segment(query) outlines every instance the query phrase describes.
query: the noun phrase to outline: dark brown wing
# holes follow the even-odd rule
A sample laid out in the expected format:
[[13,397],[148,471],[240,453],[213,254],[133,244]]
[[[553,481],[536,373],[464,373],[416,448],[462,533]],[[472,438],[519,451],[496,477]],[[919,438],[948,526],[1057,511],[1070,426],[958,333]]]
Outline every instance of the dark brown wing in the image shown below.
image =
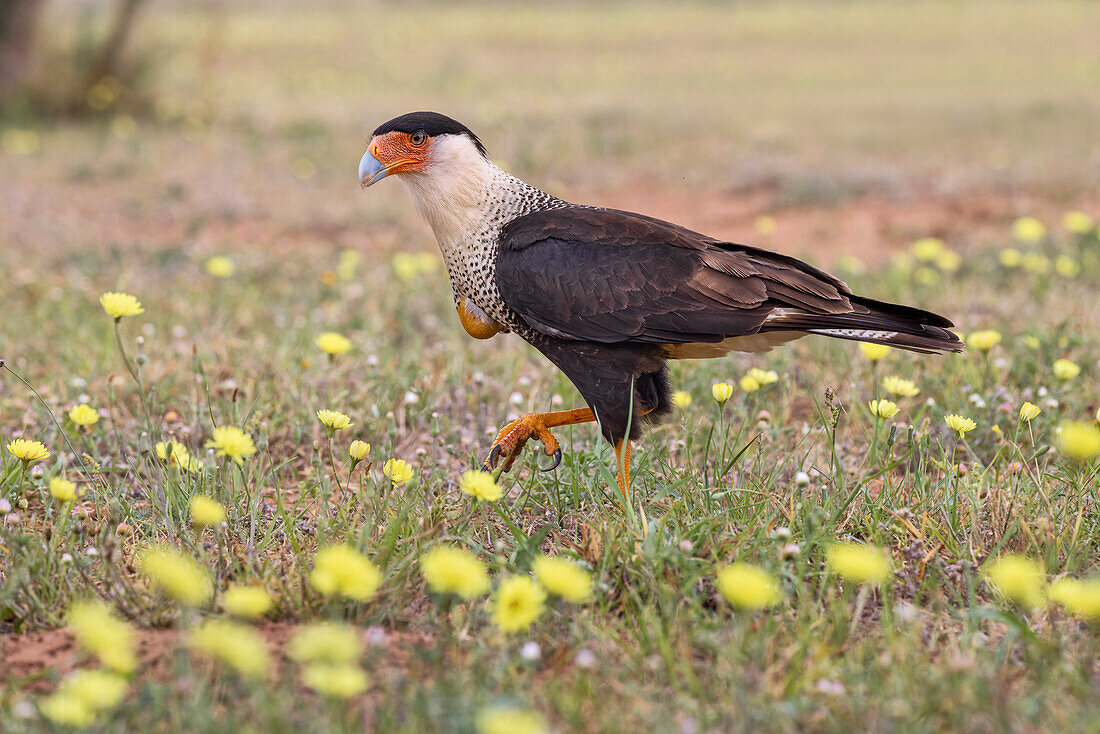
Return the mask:
[[[562,339],[614,343],[624,342],[666,344],[711,343],[766,331],[798,331],[889,343],[924,350],[951,349],[957,338],[942,328],[951,322],[928,312],[861,299],[836,278],[794,258],[755,248],[722,242],[663,221],[628,212],[596,208],[570,207],[525,215],[509,223],[502,232],[496,263],[496,281],[505,303],[536,331]],[[921,335],[920,344],[907,344],[893,339],[900,333]]]

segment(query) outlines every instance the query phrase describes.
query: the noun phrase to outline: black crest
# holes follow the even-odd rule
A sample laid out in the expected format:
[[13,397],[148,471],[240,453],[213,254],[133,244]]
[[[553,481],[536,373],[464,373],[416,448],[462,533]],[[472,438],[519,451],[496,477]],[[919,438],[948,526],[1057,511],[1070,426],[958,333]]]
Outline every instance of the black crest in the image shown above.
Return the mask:
[[449,117],[438,113],[427,111],[419,111],[405,114],[392,119],[381,125],[373,132],[373,137],[395,131],[411,134],[421,130],[430,136],[434,136],[446,134],[464,134],[472,140],[480,153],[487,158],[487,152],[481,141],[471,130],[461,123]]

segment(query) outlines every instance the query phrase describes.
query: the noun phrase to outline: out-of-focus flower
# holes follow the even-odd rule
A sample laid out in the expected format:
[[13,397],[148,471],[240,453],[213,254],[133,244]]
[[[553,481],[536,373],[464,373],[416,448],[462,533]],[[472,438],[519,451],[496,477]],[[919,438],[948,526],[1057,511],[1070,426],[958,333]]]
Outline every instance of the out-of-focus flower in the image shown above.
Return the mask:
[[829,569],[847,580],[862,583],[880,584],[888,577],[891,567],[890,559],[882,549],[872,546],[849,543],[835,543],[830,545],[826,553],[826,564]]
[[368,679],[366,673],[358,666],[346,663],[339,664],[317,663],[306,666],[302,673],[302,681],[307,687],[324,696],[335,699],[347,699],[362,693],[368,686]]
[[961,256],[953,250],[946,249],[935,258],[935,265],[945,272],[952,273],[958,270],[962,262]]
[[1021,336],[1021,340],[1029,349],[1036,350],[1040,349],[1042,345],[1041,341],[1036,336],[1029,334]]
[[292,639],[288,648],[288,654],[291,659],[304,664],[313,663],[348,664],[356,661],[361,652],[362,644],[360,637],[356,630],[347,625],[330,622],[324,622],[301,627]]
[[780,601],[782,594],[777,580],[761,568],[745,563],[735,563],[720,570],[717,575],[716,582],[717,588],[730,603],[737,607],[745,609],[760,609],[772,606]]
[[49,483],[49,493],[55,499],[63,503],[72,501],[83,493],[83,489],[78,491],[77,485],[73,482],[60,477],[53,477]]
[[476,721],[477,734],[546,734],[547,730],[544,720],[538,713],[530,710],[511,707],[493,707],[484,710],[478,714]]
[[877,399],[869,402],[869,407],[872,414],[881,419],[889,419],[895,416],[900,410],[894,402],[884,399]]
[[732,396],[733,392],[732,386],[725,382],[721,382],[712,385],[712,396],[714,400],[720,404],[724,404]]
[[498,588],[493,607],[493,618],[499,629],[505,632],[517,632],[527,629],[542,613],[547,593],[529,576],[512,576],[503,580]]
[[1065,607],[1072,614],[1089,619],[1100,619],[1100,578],[1085,580],[1064,578],[1051,583],[1049,590],[1049,598]]
[[1041,408],[1034,404],[1026,400],[1021,406],[1019,412],[1019,417],[1021,421],[1030,422],[1042,412]]
[[959,438],[963,438],[966,433],[976,428],[976,422],[969,418],[956,414],[947,414],[944,419],[947,426],[957,433]]
[[215,526],[225,521],[226,517],[226,510],[220,503],[208,497],[196,494],[191,497],[190,506],[192,521],[193,525],[201,527],[206,526]]
[[1045,274],[1049,272],[1051,263],[1048,257],[1039,253],[1030,252],[1023,255],[1021,263],[1023,269],[1034,274]]
[[859,342],[859,348],[864,357],[872,362],[876,362],[886,357],[891,352],[891,347],[883,344],[864,342]]
[[1057,443],[1059,451],[1075,461],[1081,462],[1090,460],[1100,454],[1100,430],[1095,426],[1087,422],[1067,421],[1061,424],[1057,437]]
[[762,387],[776,383],[779,378],[777,373],[773,370],[765,370],[753,367],[748,371],[747,376],[753,379]]
[[984,353],[988,352],[995,346],[1001,342],[1002,336],[1000,332],[991,329],[972,332],[966,340],[966,346]]
[[117,618],[104,603],[96,601],[80,601],[73,604],[68,611],[67,618],[68,629],[85,649],[94,654],[104,666],[118,673],[131,673],[136,665],[136,658],[134,654],[135,637],[133,629],[125,622]]
[[744,392],[749,393],[755,392],[761,388],[761,384],[757,379],[750,375],[744,375],[740,380],[740,387]]
[[199,468],[199,461],[189,453],[185,445],[175,441],[170,442],[158,442],[155,446],[155,452],[160,459],[180,467],[189,472],[193,473],[197,472]]
[[360,255],[356,250],[346,249],[340,252],[339,261],[336,270],[337,275],[341,280],[348,281],[354,278],[360,259]]
[[82,403],[73,407],[67,414],[72,423],[78,426],[91,426],[98,422],[99,418],[98,412],[90,406]]
[[266,590],[262,586],[244,585],[234,585],[227,588],[223,596],[222,605],[226,611],[239,618],[252,619],[258,618],[268,612],[272,606],[272,601]]
[[491,473],[474,469],[463,473],[459,481],[459,487],[462,492],[488,502],[495,502],[501,498],[503,491]]
[[314,569],[310,577],[311,584],[320,592],[327,596],[339,595],[356,600],[364,600],[371,597],[377,592],[382,580],[381,571],[364,555],[347,545],[332,545],[320,549],[315,558]]
[[673,406],[682,409],[684,409],[690,406],[692,402],[692,398],[691,394],[685,391],[674,391],[671,396],[671,402]]
[[383,468],[383,474],[392,480],[393,484],[402,484],[412,480],[414,473],[412,467],[402,459],[391,458],[384,463]]
[[1046,228],[1044,224],[1034,217],[1020,217],[1014,221],[1012,228],[1013,234],[1020,241],[1031,243],[1036,243],[1041,241],[1046,235]]
[[472,599],[487,592],[490,584],[485,565],[471,553],[462,549],[445,546],[436,546],[425,553],[420,560],[420,567],[429,588],[432,592],[442,594],[455,594],[466,599]]
[[1054,263],[1055,271],[1060,275],[1067,278],[1074,278],[1081,273],[1081,266],[1079,262],[1070,256],[1062,254],[1056,257]]
[[1067,381],[1073,379],[1078,376],[1081,370],[1080,366],[1068,359],[1058,359],[1053,364],[1052,369],[1055,376],[1060,379]]
[[217,659],[244,677],[252,679],[261,679],[266,678],[270,662],[268,650],[262,638],[250,627],[226,620],[210,619],[189,634],[188,647]]
[[1044,602],[1045,592],[1045,583],[1043,571],[1037,562],[1019,554],[1009,554],[996,559],[986,570],[986,576],[996,590],[1003,596],[1026,608],[1038,607]]
[[438,257],[430,253],[410,253],[398,252],[392,258],[391,263],[395,273],[399,279],[406,283],[410,283],[423,275],[433,272],[438,269],[439,261]]
[[1003,267],[1010,268],[1019,268],[1022,262],[1022,254],[1017,248],[1008,247],[1000,250],[998,254],[998,260]]
[[772,216],[758,216],[754,222],[754,230],[759,234],[767,237],[773,235],[777,228],[777,222]]
[[52,722],[61,726],[81,728],[91,725],[95,718],[95,712],[82,701],[74,696],[59,692],[46,697],[39,705],[41,713]]
[[337,356],[345,353],[352,348],[352,343],[345,337],[340,334],[333,332],[324,332],[318,336],[315,342],[320,349],[331,356]]
[[229,278],[235,273],[236,267],[233,261],[229,258],[225,256],[215,256],[208,259],[205,263],[205,271],[212,276],[219,278]]
[[564,558],[540,556],[533,562],[532,569],[539,584],[552,594],[570,602],[583,603],[592,598],[593,582],[589,573],[576,564]]
[[911,247],[911,251],[918,261],[925,262],[933,262],[944,251],[945,245],[941,239],[932,237],[925,237],[915,241]]
[[1062,226],[1068,231],[1077,234],[1085,234],[1094,228],[1094,222],[1091,216],[1086,213],[1079,211],[1069,211],[1064,214],[1062,220]]
[[336,431],[346,429],[354,425],[348,416],[340,412],[332,410],[323,409],[317,411],[316,415],[319,421],[325,426],[328,431],[330,436]]
[[912,397],[919,394],[920,390],[913,381],[897,376],[889,376],[883,379],[883,386],[886,391],[894,395],[902,397]]
[[212,587],[210,579],[206,571],[195,559],[167,546],[152,546],[144,549],[137,554],[137,565],[140,571],[152,581],[154,585],[166,594],[182,604],[195,607],[200,606],[210,598]]
[[59,693],[74,697],[94,712],[107,711],[117,706],[124,696],[129,686],[128,679],[116,673],[98,669],[96,670],[79,670],[63,682]]
[[369,454],[371,449],[371,445],[361,440],[354,440],[350,445],[349,450],[349,454],[354,461],[363,461]]
[[251,436],[235,426],[222,426],[214,429],[212,439],[205,444],[209,448],[216,448],[216,456],[227,456],[239,465],[243,465],[243,461],[255,454],[257,450]]
[[138,299],[129,294],[118,292],[105,292],[100,297],[100,303],[105,312],[117,321],[125,316],[134,316],[143,313],[144,309]]
[[24,462],[32,462],[44,460],[50,456],[50,453],[43,444],[35,440],[19,439],[14,439],[7,444],[7,450],[17,458]]

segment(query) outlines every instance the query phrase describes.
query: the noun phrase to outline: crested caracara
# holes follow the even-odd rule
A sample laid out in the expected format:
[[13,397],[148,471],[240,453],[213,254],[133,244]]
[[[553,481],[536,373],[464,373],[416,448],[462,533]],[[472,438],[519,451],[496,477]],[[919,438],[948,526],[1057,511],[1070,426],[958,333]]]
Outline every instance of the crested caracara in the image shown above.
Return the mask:
[[618,456],[618,482],[624,495],[628,489],[630,445],[643,423],[657,421],[671,410],[667,360],[721,356],[729,351],[761,352],[808,334],[885,344],[921,353],[956,352],[963,349],[947,318],[922,310],[856,296],[841,280],[790,256],[715,239],[642,214],[568,203],[527,184],[493,164],[479,138],[463,124],[436,112],[411,112],[376,128],[357,171],[363,188],[395,173],[407,183],[420,216],[432,227],[447,266],[461,323],[471,336],[483,340],[502,332],[516,332],[555,364],[577,388],[589,408],[526,415],[501,429],[484,463],[492,470],[500,459],[508,470],[529,438],[538,438],[557,467],[562,451],[550,428],[596,420]]

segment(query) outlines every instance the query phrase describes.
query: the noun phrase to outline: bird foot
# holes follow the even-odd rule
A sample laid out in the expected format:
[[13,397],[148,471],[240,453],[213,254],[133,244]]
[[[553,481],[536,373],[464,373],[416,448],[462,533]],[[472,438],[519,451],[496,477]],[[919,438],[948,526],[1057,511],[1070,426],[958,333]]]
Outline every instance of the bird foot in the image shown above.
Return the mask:
[[493,471],[499,462],[503,461],[502,470],[506,472],[510,470],[529,439],[537,439],[542,442],[546,456],[553,456],[553,464],[541,471],[552,471],[560,465],[563,456],[560,444],[550,431],[547,418],[552,414],[530,413],[506,425],[499,433],[482,468],[486,471]]

